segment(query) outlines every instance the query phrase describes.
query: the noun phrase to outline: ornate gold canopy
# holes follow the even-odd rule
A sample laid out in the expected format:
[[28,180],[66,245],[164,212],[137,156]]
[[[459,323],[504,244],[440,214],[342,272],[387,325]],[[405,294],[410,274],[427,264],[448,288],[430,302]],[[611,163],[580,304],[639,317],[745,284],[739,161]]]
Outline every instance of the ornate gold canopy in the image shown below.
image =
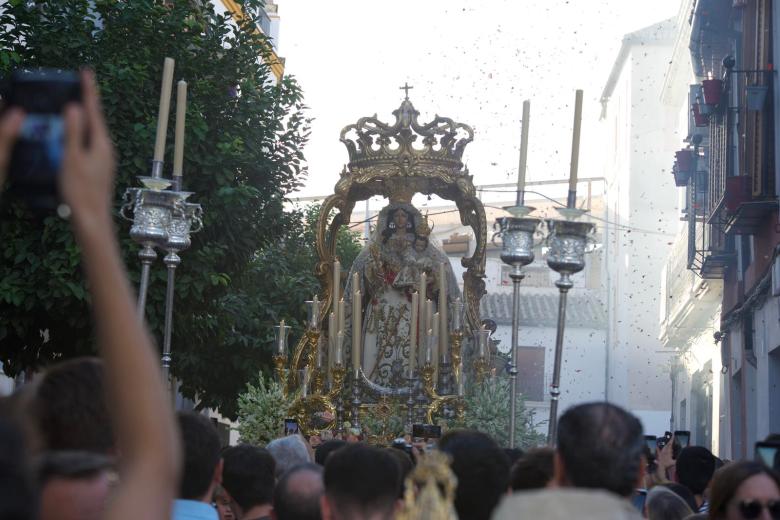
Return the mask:
[[[402,202],[409,203],[416,193],[436,195],[456,203],[462,224],[472,227],[477,244],[472,256],[462,258],[461,263],[467,269],[464,273],[465,333],[480,327],[480,301],[485,292],[484,276],[486,237],[486,219],[483,205],[477,197],[472,177],[462,163],[464,147],[473,140],[473,131],[469,126],[438,115],[425,125],[418,122],[419,114],[407,97],[393,113],[396,122],[387,125],[375,116],[362,118],[342,130],[340,139],[348,149],[349,162],[342,172],[332,195],[324,201],[317,226],[316,241],[318,260],[315,270],[324,290],[320,300],[320,330],[325,330],[327,323],[327,317],[332,309],[333,282],[332,278],[337,232],[340,227],[349,223],[356,203],[374,196],[384,196],[394,203]],[[312,367],[316,344],[308,334],[296,345],[290,367],[295,370],[308,363]],[[288,390],[293,390],[298,383],[293,369],[287,381]],[[333,219],[329,218],[335,209]]]
[[[470,328],[479,327],[479,302],[484,293],[484,276],[486,233],[486,220],[483,205],[477,197],[472,178],[461,159],[466,145],[473,140],[473,131],[469,126],[438,115],[425,125],[418,122],[419,114],[407,97],[393,113],[395,121],[392,125],[384,123],[375,116],[362,118],[342,130],[340,139],[348,149],[349,162],[342,172],[334,192],[323,204],[317,228],[316,244],[319,261],[315,269],[325,289],[320,317],[326,317],[331,307],[332,281],[329,277],[335,258],[335,238],[339,227],[348,224],[356,202],[378,195],[386,197],[392,202],[410,202],[414,194],[435,194],[443,199],[455,202],[460,214],[462,224],[472,227],[476,240],[476,247],[472,256],[462,258],[461,262],[466,269],[464,276],[464,298],[466,305],[467,321]],[[338,211],[332,220],[327,220],[333,209]]]

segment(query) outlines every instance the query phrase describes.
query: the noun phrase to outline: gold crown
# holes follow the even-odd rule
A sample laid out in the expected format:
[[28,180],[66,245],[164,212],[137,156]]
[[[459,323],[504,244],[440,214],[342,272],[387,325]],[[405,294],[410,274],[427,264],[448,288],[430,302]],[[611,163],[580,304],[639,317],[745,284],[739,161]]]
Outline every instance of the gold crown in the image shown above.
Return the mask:
[[[396,122],[392,125],[381,122],[376,116],[360,118],[355,124],[347,125],[340,134],[340,140],[348,149],[350,170],[373,169],[380,170],[388,176],[397,175],[422,175],[431,171],[444,171],[455,173],[463,168],[462,157],[466,145],[473,140],[473,130],[467,125],[436,115],[433,120],[426,124],[420,124],[417,120],[419,114],[407,97],[393,113]],[[423,144],[420,148],[413,146],[418,140]]]

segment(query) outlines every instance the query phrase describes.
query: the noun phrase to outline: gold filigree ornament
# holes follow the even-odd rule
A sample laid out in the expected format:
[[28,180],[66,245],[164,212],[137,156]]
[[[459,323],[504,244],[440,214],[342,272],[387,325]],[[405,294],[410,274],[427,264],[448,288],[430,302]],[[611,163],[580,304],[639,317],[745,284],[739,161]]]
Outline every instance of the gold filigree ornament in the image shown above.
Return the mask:
[[452,520],[458,518],[454,506],[454,501],[457,484],[457,479],[450,466],[450,458],[447,454],[437,451],[427,452],[407,478],[405,482],[405,491],[403,507],[396,517],[397,520]]

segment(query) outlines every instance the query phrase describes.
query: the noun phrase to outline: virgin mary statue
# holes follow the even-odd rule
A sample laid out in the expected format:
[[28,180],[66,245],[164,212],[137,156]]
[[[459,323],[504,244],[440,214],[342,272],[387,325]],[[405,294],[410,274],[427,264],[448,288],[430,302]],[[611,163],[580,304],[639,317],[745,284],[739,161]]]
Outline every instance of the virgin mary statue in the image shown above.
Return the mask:
[[[363,299],[361,306],[363,310],[362,331],[362,367],[365,374],[371,381],[387,388],[399,388],[409,384],[405,381],[409,364],[411,329],[412,293],[419,288],[421,274],[426,273],[426,298],[432,300],[434,312],[438,312],[440,265],[443,263],[448,306],[461,294],[447,255],[430,241],[430,228],[418,210],[409,203],[398,202],[390,204],[380,211],[373,236],[352,264],[344,294],[351,299],[353,276],[357,272]],[[424,338],[425,334],[422,327],[418,325],[417,338]],[[416,350],[420,361],[424,360],[423,347]],[[351,341],[345,341],[347,348],[351,348]],[[440,354],[434,349],[434,355]],[[351,329],[346,332],[351,336]]]

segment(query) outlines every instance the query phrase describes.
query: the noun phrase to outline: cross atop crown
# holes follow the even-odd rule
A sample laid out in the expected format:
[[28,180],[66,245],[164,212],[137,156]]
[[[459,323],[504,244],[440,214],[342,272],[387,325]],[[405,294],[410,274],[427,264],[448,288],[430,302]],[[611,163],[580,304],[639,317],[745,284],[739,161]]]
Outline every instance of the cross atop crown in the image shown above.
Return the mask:
[[409,86],[407,81],[404,83],[406,84],[398,89],[405,90],[405,100],[407,101],[409,100],[408,93],[409,90],[414,88],[413,86]]

